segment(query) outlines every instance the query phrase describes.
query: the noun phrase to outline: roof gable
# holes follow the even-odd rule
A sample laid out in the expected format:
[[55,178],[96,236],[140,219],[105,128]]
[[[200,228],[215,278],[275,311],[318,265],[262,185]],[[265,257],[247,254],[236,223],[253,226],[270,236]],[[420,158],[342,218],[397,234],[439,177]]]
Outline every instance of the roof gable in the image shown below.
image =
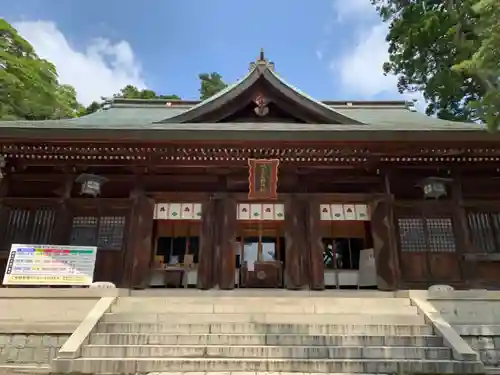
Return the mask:
[[265,121],[271,104],[290,114],[297,122],[323,124],[345,124],[360,125],[364,123],[345,115],[303,93],[287,83],[274,72],[274,64],[269,62],[261,51],[261,56],[256,62],[251,64],[250,72],[242,79],[213,96],[178,115],[161,120],[156,123],[210,123],[222,122],[236,112],[252,104],[256,115]]

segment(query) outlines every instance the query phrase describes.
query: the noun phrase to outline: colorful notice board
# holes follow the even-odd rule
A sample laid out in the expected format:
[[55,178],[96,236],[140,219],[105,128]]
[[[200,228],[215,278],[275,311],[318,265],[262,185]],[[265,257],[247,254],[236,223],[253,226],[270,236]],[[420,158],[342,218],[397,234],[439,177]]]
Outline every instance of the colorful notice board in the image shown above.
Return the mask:
[[12,244],[9,257],[3,280],[3,285],[88,285],[92,283],[96,258],[97,247],[41,245]]

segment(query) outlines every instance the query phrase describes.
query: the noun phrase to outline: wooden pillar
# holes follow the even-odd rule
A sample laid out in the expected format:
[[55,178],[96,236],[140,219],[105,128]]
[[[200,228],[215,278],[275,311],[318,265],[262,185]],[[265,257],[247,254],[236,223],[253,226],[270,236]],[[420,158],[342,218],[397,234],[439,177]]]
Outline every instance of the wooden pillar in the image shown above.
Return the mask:
[[325,288],[324,281],[324,270],[323,253],[324,249],[322,241],[320,221],[320,202],[309,195],[306,202],[306,216],[307,238],[309,265],[309,287],[313,290],[322,290]]
[[126,252],[124,253],[125,259],[125,271],[122,279],[124,284],[136,288],[146,288],[145,280],[149,281],[153,254],[153,248],[152,239],[154,219],[154,200],[146,196],[143,190],[137,189],[131,195],[133,204],[129,218],[129,234],[127,237]]
[[235,285],[236,255],[235,254],[235,241],[237,229],[237,204],[235,200],[230,197],[225,197],[220,200],[220,205],[222,220],[217,222],[220,224],[218,230],[220,231],[218,247],[220,253],[219,256],[219,280],[218,284],[221,289],[233,289]]
[[392,198],[388,195],[387,197],[378,199],[373,202],[372,207],[371,221],[372,229],[373,243],[377,274],[377,287],[381,290],[396,290],[400,279],[399,264],[397,254],[397,247],[393,227],[394,223],[392,209]]
[[461,281],[463,281],[466,286],[472,288],[480,288],[473,276],[478,274],[477,266],[476,262],[468,262],[466,254],[472,247],[469,231],[467,213],[464,206],[461,179],[461,175],[458,173],[454,173],[451,185],[451,198],[453,202],[454,218],[457,222],[454,226],[455,237],[457,242],[456,246],[458,266]]
[[301,200],[296,196],[292,195],[285,200],[285,241],[286,245],[285,284],[285,288],[294,290],[303,288],[307,283],[307,276],[305,273],[309,271],[304,265],[304,255],[308,253],[305,245],[306,241],[306,236],[303,205]]
[[72,227],[72,222],[73,218],[71,206],[71,191],[73,186],[74,180],[74,176],[69,173],[66,177],[64,184],[60,191],[61,195],[60,205],[57,209],[57,215],[56,215],[53,238],[52,240],[54,244],[59,245],[68,245],[70,239]]
[[0,199],[5,197],[8,195],[10,182],[10,177],[7,173],[7,175],[2,175],[2,178],[0,178]]
[[211,289],[214,285],[214,259],[215,251],[214,253],[215,239],[215,219],[216,201],[210,197],[202,203],[202,219],[200,239],[200,247],[198,267],[198,277],[197,286],[201,289]]

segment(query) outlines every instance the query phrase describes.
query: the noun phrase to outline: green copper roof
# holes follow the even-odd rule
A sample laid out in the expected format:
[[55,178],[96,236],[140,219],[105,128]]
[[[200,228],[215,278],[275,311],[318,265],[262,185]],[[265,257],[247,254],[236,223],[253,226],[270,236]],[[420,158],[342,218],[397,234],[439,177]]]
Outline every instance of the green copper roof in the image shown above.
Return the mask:
[[[80,118],[61,120],[29,121],[8,121],[0,122],[0,128],[15,128],[78,129],[103,128],[126,129],[174,129],[178,127],[185,129],[204,129],[215,128],[221,130],[232,128],[226,123],[205,124],[177,123],[154,123],[164,119],[173,117],[185,112],[190,106],[166,106],[164,100],[162,105],[135,104],[127,105],[125,99],[116,103],[112,103],[110,108]],[[334,126],[307,124],[279,123],[261,124],[257,127],[262,130],[292,130],[300,128],[307,129],[312,129],[316,128],[353,130],[359,127],[366,131],[389,130],[398,130],[402,131],[415,130],[481,130],[480,126],[475,124],[447,121],[424,115],[420,113],[411,111],[400,105],[361,106],[335,105],[330,107],[340,114],[367,125],[338,125]],[[248,127],[246,123],[237,123],[242,130]],[[256,124],[251,124],[251,128],[255,129]]]
[[[0,138],[42,138],[53,139],[64,138],[87,139],[103,137],[112,139],[163,140],[316,140],[390,140],[395,139],[416,140],[420,139],[433,140],[449,140],[452,135],[453,139],[476,140],[500,140],[500,135],[487,133],[477,124],[455,122],[442,120],[409,110],[404,102],[319,102],[289,84],[273,71],[273,66],[265,60],[255,62],[250,71],[242,79],[205,101],[141,100],[114,99],[101,110],[90,115],[74,119],[38,121],[12,121],[0,122]],[[265,79],[287,97],[333,121],[340,120],[341,124],[256,123],[193,123],[188,120],[226,103],[251,85],[258,77]]]
[[[249,90],[260,81],[264,81],[279,91],[281,96],[291,102],[293,106],[301,107],[307,112],[313,114],[326,123],[335,124],[362,124],[355,119],[346,117],[338,112],[333,108],[322,103],[299,91],[295,88],[287,83],[274,72],[274,64],[270,63],[264,59],[251,64],[250,72],[242,79],[233,85],[227,87],[219,93],[196,105],[183,113],[173,117],[166,118],[158,123],[180,123],[201,122],[202,116],[212,113],[229,104],[235,99]],[[261,55],[261,59],[265,58]]]

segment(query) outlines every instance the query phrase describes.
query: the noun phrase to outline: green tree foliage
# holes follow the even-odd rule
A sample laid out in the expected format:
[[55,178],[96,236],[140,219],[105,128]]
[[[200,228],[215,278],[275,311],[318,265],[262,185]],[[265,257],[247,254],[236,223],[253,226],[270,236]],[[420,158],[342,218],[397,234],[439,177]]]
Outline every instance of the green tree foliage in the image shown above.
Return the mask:
[[478,21],[478,16],[472,10],[472,0],[457,1],[453,0],[372,0],[384,21],[390,24],[387,39],[389,46],[389,60],[383,67],[385,73],[395,74],[398,78],[398,88],[400,92],[410,92],[421,91],[428,104],[426,111],[430,116],[434,114],[443,119],[466,121],[477,121],[480,117],[475,108],[470,105],[484,97],[486,88],[477,75],[468,71],[451,69],[456,65],[472,57],[479,40],[473,25]]
[[482,98],[474,103],[473,106],[477,111],[480,117],[487,125],[490,130],[498,130],[500,123],[500,12],[500,2],[497,0],[476,0],[472,8],[478,17],[478,19],[475,29],[480,41],[476,46],[474,53],[470,58],[460,63],[454,67],[454,71],[468,73],[478,77],[486,90]]
[[389,61],[384,66],[384,72],[397,75],[399,92],[421,91],[428,102],[427,113],[446,119],[466,121],[478,121],[487,125],[489,130],[498,130],[500,122],[500,2],[496,0],[372,0],[384,21],[389,22],[389,31],[387,38],[389,45]]
[[[146,89],[140,90],[136,87],[132,85],[128,85],[120,90],[120,92],[113,95],[113,98],[138,99],[165,99],[180,100],[181,98],[176,95],[157,95],[154,91]],[[95,112],[101,108],[104,103],[99,103],[95,101],[88,106],[81,111],[80,110],[79,116],[87,115]]]
[[222,79],[221,75],[215,72],[211,73],[205,73],[199,74],[199,78],[201,82],[201,86],[199,90],[200,94],[200,100],[204,100],[216,94],[227,87],[227,85]]
[[102,108],[103,104],[96,101],[93,101],[90,105],[86,107],[82,107],[78,114],[78,117],[80,117],[93,113]]
[[118,93],[114,95],[115,98],[138,99],[165,99],[180,100],[180,97],[176,95],[157,95],[154,91],[147,89],[140,90],[136,87],[131,85],[127,85]]
[[3,19],[0,19],[0,120],[7,120],[18,119],[37,120],[75,117],[81,108],[76,99],[76,92],[71,86],[59,84],[56,68],[49,62],[38,57],[33,48],[26,40],[19,35],[16,29]]

